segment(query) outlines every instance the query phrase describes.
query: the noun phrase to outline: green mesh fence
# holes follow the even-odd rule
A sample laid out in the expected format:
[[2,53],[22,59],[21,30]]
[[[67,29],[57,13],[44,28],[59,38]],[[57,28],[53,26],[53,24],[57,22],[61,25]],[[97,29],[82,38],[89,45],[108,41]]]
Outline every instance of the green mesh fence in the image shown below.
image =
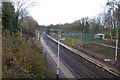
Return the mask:
[[73,32],[75,33],[61,33],[61,37],[64,38],[68,37],[71,38],[78,39],[86,41],[101,41],[102,40],[102,36],[99,35],[95,36],[95,34],[82,33],[78,32],[80,33],[77,32]]

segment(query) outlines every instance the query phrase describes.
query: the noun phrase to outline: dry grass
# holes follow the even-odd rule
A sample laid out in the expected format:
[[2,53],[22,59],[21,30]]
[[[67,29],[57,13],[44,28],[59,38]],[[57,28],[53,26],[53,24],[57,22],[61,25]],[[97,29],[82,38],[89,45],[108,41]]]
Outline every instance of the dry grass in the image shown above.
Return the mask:
[[43,54],[39,53],[34,49],[33,48],[32,49],[33,45],[30,41],[26,41],[24,37],[21,41],[21,39],[19,35],[15,37],[16,36],[12,36],[7,33],[3,33],[2,40],[2,67],[3,67],[2,70],[3,74],[2,72],[2,77],[5,78],[12,78],[10,77],[15,78],[35,78],[35,77],[39,78],[43,78],[44,76],[45,69],[43,68],[45,67],[44,64],[44,59]]

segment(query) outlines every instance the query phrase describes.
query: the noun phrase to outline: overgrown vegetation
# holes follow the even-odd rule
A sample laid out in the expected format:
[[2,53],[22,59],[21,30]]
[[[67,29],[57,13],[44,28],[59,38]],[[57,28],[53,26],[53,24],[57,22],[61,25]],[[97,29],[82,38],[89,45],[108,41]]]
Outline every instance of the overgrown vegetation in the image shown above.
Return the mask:
[[2,22],[3,28],[1,29],[6,30],[10,32],[10,34],[14,34],[19,30],[18,25],[18,24],[15,11],[13,4],[10,2],[2,2]]
[[4,33],[3,31],[3,38],[2,42],[3,40],[2,51],[3,51],[2,54],[3,54],[2,59],[3,67],[2,65],[3,69],[3,75],[2,73],[3,78],[44,78],[45,69],[43,53],[42,55],[41,53],[36,51],[37,46],[33,45],[34,44],[30,41],[27,41],[23,36],[22,41],[20,36],[19,34],[16,36],[12,36],[8,33]]
[[[11,2],[2,2],[2,37],[2,73],[3,71],[2,76],[4,78],[41,78],[41,79],[45,77],[45,66],[44,57],[42,53],[41,54],[42,50],[40,48],[40,41],[33,40],[32,38],[33,36],[31,35],[34,35],[34,39],[36,37],[35,33],[37,29],[37,22],[31,17],[24,14],[25,11],[27,7],[25,8],[21,7],[25,5],[24,0],[23,1],[23,3],[21,3],[17,0],[16,0],[18,4],[14,4]],[[18,10],[15,10],[15,6],[14,5],[17,5],[18,9],[17,7]]]

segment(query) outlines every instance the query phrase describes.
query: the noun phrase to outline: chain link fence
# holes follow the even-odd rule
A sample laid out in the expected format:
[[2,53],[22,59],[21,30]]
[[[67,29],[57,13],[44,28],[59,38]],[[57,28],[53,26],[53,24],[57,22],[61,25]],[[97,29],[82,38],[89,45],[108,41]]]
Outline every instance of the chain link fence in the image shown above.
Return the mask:
[[61,33],[62,42],[74,48],[84,52],[85,53],[98,58],[103,60],[104,61],[108,60],[107,61],[112,63],[116,62],[114,60],[115,55],[114,57],[115,53],[115,46],[112,46],[112,47],[108,45],[101,43],[104,41],[104,37],[103,35],[91,34],[87,33],[75,32],[67,32],[69,33],[63,32],[65,33]]

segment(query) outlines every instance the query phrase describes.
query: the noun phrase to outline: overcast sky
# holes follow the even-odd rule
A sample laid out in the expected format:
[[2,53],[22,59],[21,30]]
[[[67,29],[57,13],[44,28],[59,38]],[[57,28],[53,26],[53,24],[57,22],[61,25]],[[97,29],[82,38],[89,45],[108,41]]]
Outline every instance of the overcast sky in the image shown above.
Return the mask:
[[97,15],[103,11],[103,7],[104,7],[107,0],[36,0],[36,1],[38,5],[33,7],[34,8],[30,8],[29,11],[31,16],[41,25],[59,24],[70,23],[74,21],[82,18],[83,17],[93,17]]

